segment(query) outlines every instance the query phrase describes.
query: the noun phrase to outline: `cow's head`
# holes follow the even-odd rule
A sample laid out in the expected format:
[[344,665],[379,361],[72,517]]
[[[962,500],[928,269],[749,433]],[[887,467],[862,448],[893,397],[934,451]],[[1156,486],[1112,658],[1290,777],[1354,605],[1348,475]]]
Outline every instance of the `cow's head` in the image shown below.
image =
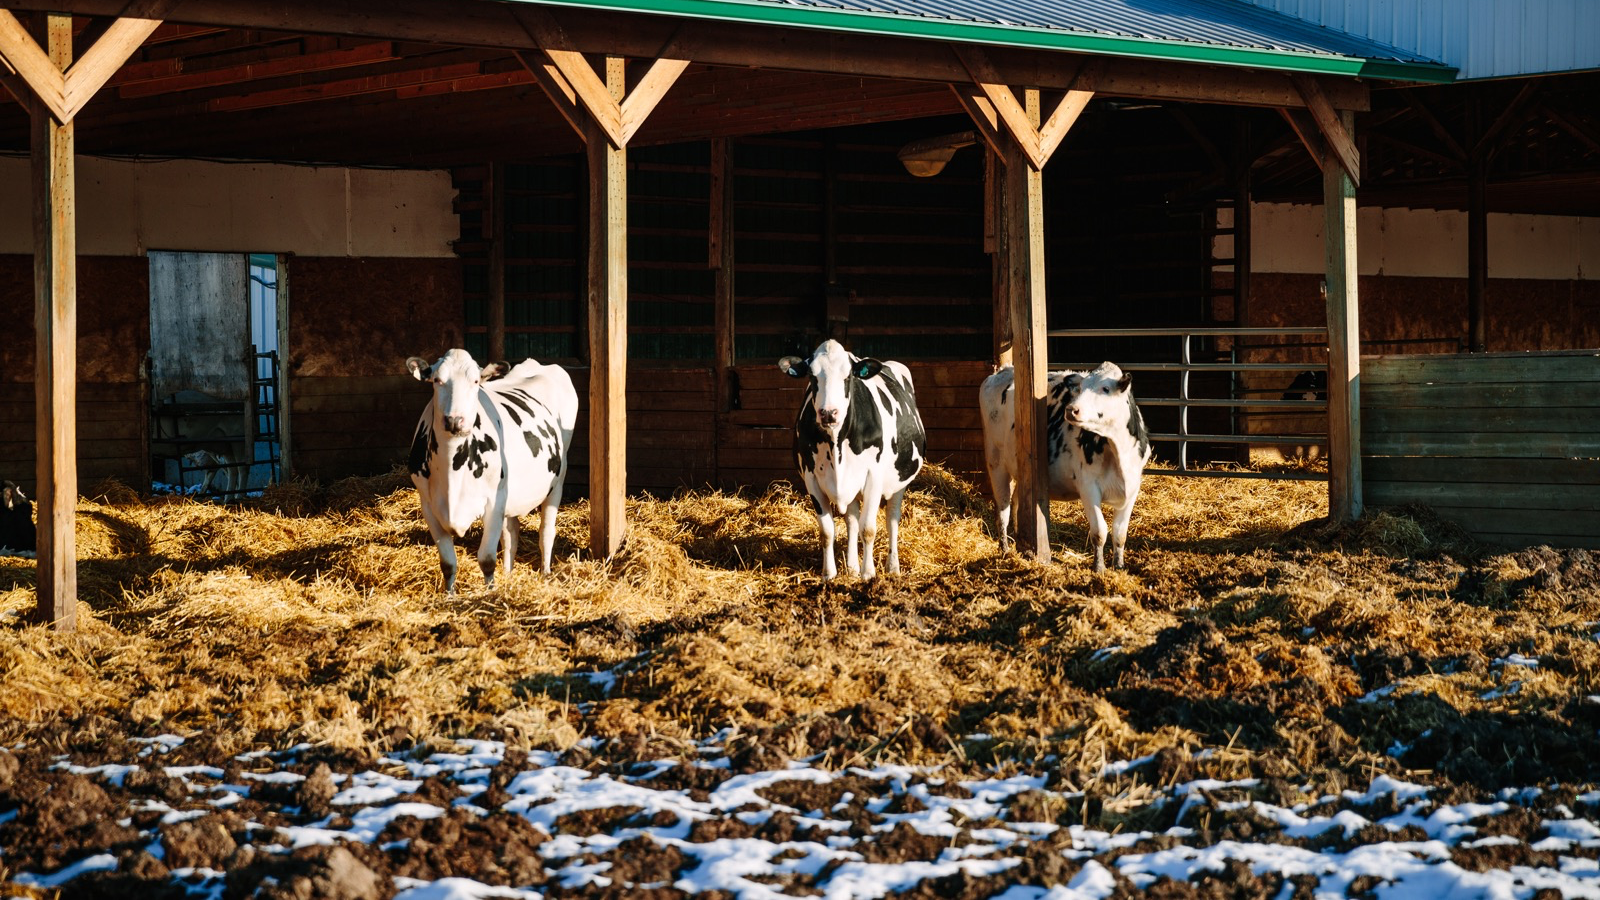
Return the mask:
[[779,360],[778,367],[791,377],[811,379],[814,393],[813,404],[818,427],[826,433],[833,434],[848,413],[851,379],[866,379],[878,376],[884,363],[876,359],[855,357],[836,341],[829,339],[818,346],[808,360],[792,355]]
[[1095,369],[1081,374],[1079,385],[1066,404],[1065,417],[1069,424],[1097,432],[1119,424],[1125,425],[1130,415],[1129,393],[1131,388],[1131,374],[1125,373],[1114,363],[1104,361]]
[[20,508],[25,511],[31,511],[30,501],[25,495],[20,485],[7,479],[3,486],[3,492],[0,492],[0,503],[6,511]]
[[433,384],[435,415],[449,434],[459,436],[470,433],[477,409],[479,385],[504,374],[507,365],[497,362],[480,368],[464,349],[451,349],[431,365],[422,357],[410,357],[406,363],[408,369],[416,379]]

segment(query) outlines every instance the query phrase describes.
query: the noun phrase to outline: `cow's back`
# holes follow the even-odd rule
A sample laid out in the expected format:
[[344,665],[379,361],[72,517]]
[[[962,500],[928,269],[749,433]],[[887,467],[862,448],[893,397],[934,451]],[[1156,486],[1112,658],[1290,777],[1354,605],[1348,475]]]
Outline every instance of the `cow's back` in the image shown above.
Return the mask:
[[561,367],[528,360],[511,369],[503,378],[485,384],[483,390],[503,439],[504,471],[506,480],[506,515],[523,515],[542,504],[557,482],[564,481],[578,408],[577,396],[570,377]]

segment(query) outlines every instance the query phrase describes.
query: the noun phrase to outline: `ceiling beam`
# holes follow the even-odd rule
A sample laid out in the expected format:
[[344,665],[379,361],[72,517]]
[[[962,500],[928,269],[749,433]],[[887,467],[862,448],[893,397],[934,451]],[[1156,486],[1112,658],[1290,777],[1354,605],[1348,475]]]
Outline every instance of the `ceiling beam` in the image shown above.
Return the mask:
[[[952,83],[971,80],[958,59],[932,51],[928,40],[639,15],[600,10],[561,8],[559,18],[572,51],[651,59],[667,56],[662,49],[678,35],[671,56],[710,65],[754,67]],[[483,2],[479,0],[347,0],[333,5],[323,0],[276,0],[272,3],[240,3],[235,0],[182,0],[181,21],[193,25],[255,28],[522,50],[544,49],[518,22],[517,13],[529,4]],[[1086,58],[1072,53],[991,47],[986,49],[1002,84],[1025,84],[1047,90],[1079,89],[1110,97],[1299,108],[1306,103],[1280,72],[1101,56],[1098,71],[1079,74],[1065,60]],[[42,9],[86,15],[119,16],[126,0],[0,0],[0,5],[15,9]],[[1352,79],[1326,79],[1321,86],[1334,108],[1362,111],[1371,108],[1367,84]]]

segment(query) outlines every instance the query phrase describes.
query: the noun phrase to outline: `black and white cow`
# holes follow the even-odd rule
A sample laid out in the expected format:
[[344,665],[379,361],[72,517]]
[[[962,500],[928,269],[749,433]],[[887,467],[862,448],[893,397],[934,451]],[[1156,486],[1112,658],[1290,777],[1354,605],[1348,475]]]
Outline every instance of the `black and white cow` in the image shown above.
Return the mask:
[[[875,576],[874,551],[879,506],[887,499],[887,573],[899,573],[898,528],[906,489],[922,467],[926,436],[916,405],[910,370],[898,362],[855,357],[836,341],[826,340],[806,359],[789,355],[778,362],[779,369],[795,378],[809,378],[809,385],[796,422],[794,447],[799,473],[810,495],[819,525],[824,578],[837,577],[834,515],[844,515],[847,523],[846,570],[870,580]],[[859,558],[857,548],[858,531],[864,547]]]
[[36,553],[36,529],[32,512],[32,503],[16,482],[5,480],[0,491],[0,551],[31,557]]
[[562,368],[529,359],[507,370],[505,363],[492,363],[480,369],[465,350],[452,349],[431,365],[421,357],[410,357],[405,364],[416,379],[433,384],[433,399],[423,411],[409,453],[408,467],[419,494],[423,515],[438,547],[446,592],[453,592],[457,568],[453,538],[462,537],[480,517],[484,524],[478,559],[487,587],[493,587],[497,546],[504,545],[503,572],[511,572],[520,529],[518,517],[541,506],[541,572],[550,572],[557,510],[560,505],[579,402],[570,377]]
[[[1131,376],[1109,361],[1090,371],[1059,371],[1048,373],[1047,441],[1049,458],[1049,492],[1052,499],[1081,499],[1088,524],[1089,539],[1095,550],[1094,571],[1104,571],[1107,525],[1100,504],[1109,502],[1114,510],[1111,532],[1117,568],[1123,566],[1127,529],[1142,480],[1142,471],[1152,454],[1149,437],[1131,391]],[[997,508],[1001,550],[1009,548],[1009,524],[1017,458],[1014,431],[1015,412],[1013,368],[1005,365],[986,379],[980,387],[980,406],[985,439],[986,461]]]

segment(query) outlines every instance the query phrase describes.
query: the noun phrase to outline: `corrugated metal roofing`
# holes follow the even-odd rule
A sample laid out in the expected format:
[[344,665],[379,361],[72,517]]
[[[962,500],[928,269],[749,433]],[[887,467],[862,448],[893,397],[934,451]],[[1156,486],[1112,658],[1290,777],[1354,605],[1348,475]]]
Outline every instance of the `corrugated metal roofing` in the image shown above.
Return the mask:
[[559,5],[587,6],[823,29],[875,33],[1104,54],[1419,81],[1450,81],[1455,70],[1426,57],[1366,38],[1322,26],[1239,0],[552,0]]
[[1600,4],[1591,0],[1246,0],[1251,3],[1318,24],[1413,49],[1459,68],[1458,78],[1463,80],[1600,69]]

